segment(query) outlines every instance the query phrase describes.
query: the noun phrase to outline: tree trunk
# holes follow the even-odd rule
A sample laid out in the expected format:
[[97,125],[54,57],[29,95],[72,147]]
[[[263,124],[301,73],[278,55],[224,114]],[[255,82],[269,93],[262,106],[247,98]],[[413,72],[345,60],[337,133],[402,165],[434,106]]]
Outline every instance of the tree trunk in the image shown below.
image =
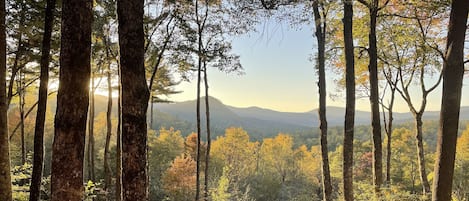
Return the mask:
[[6,13],[5,6],[5,1],[3,0],[0,3],[0,200],[5,201],[12,201],[12,194],[10,168],[9,143],[8,131],[7,118],[7,113],[8,109],[6,93],[6,32],[5,17]]
[[[122,142],[121,135],[121,117],[122,113],[121,100],[121,88],[119,83],[118,86],[118,98],[117,103],[118,108],[117,110],[118,114],[117,116],[118,118],[116,136],[116,201],[121,201],[122,199],[122,149],[121,140]],[[120,67],[118,67],[119,75],[120,77]]]
[[387,138],[387,146],[386,165],[386,181],[389,186],[391,183],[391,167],[392,143],[392,139],[393,119],[394,121],[393,114],[393,109],[395,97],[395,88],[394,88],[392,89],[391,90],[391,97],[390,102],[388,106],[388,118],[389,118],[386,126],[387,126],[386,132]]
[[25,121],[24,109],[25,105],[24,100],[24,92],[25,92],[23,84],[24,83],[23,78],[23,72],[22,68],[19,72],[17,80],[17,90],[19,103],[18,104],[20,119],[20,128],[21,148],[21,163],[23,166],[26,162],[26,156],[25,137],[25,132],[24,119]]
[[383,171],[382,168],[382,144],[380,119],[379,102],[379,94],[378,87],[379,89],[378,76],[377,51],[376,28],[376,24],[378,13],[378,0],[373,0],[369,8],[370,12],[370,22],[369,43],[369,47],[368,51],[369,55],[369,64],[368,68],[369,72],[370,92],[370,97],[372,125],[373,151],[373,182],[374,186],[375,196],[379,196],[381,186],[383,181],[382,176]]
[[91,74],[91,79],[90,96],[89,105],[88,126],[88,142],[86,152],[86,156],[88,175],[88,181],[91,181],[96,182],[94,167],[94,140],[94,112],[95,108],[94,103],[95,96],[94,95],[94,76],[92,71]]
[[434,172],[435,172],[433,183],[433,201],[444,201],[451,200],[452,184],[454,169],[457,136],[458,132],[462,84],[464,72],[464,46],[467,20],[469,5],[469,1],[465,0],[453,0],[448,29],[447,42],[445,60],[443,68],[443,81],[442,100],[440,118],[440,126],[438,136],[436,159]]
[[353,146],[354,130],[355,108],[355,81],[354,58],[354,50],[352,29],[353,21],[353,8],[351,0],[346,0],[348,1],[344,1],[344,16],[343,20],[344,30],[344,40],[346,67],[346,109],[345,113],[344,134],[343,164],[344,200],[347,201],[354,201],[353,186]]
[[104,190],[107,191],[107,190],[111,184],[111,169],[109,163],[109,152],[110,142],[112,134],[112,121],[111,117],[112,113],[112,86],[111,79],[112,81],[111,72],[111,65],[109,62],[108,67],[107,77],[108,91],[108,101],[107,105],[106,122],[106,137],[104,155]]
[[47,104],[48,89],[49,71],[50,49],[51,43],[51,36],[53,27],[54,13],[56,4],[56,0],[47,0],[45,14],[44,31],[42,47],[41,53],[42,52],[40,63],[41,67],[40,78],[40,83],[38,95],[38,102],[37,111],[34,134],[34,148],[33,165],[32,178],[30,188],[30,192],[29,201],[38,201],[40,198],[40,192],[42,177],[43,166],[44,146],[44,131],[46,114]]
[[333,201],[332,192],[332,185],[331,183],[328,153],[327,132],[328,128],[326,114],[326,89],[325,66],[325,25],[325,16],[321,16],[319,9],[319,5],[317,1],[313,1],[313,10],[315,22],[316,29],[315,33],[318,45],[318,57],[317,59],[319,83],[318,81],[319,95],[319,109],[318,111],[320,120],[321,140],[322,173],[323,193],[323,201]]
[[422,114],[420,113],[418,114],[414,114],[415,118],[416,130],[416,142],[419,170],[420,176],[420,180],[422,183],[423,196],[430,192],[430,188],[427,176],[425,164],[425,157],[423,143],[423,129]]
[[196,186],[195,201],[199,201],[200,195],[200,170],[201,148],[201,125],[200,102],[201,85],[202,57],[202,45],[203,47],[202,41],[203,27],[202,23],[199,18],[198,11],[199,13],[199,1],[195,1],[195,11],[197,27],[197,31],[198,43],[197,41],[198,48],[197,52],[198,56],[197,73],[197,89],[196,108],[196,112],[197,134],[197,141],[196,164]]
[[52,201],[81,201],[83,198],[83,164],[87,114],[88,110],[90,71],[91,43],[92,0],[76,0],[74,1],[63,1],[62,8],[62,23],[60,65],[60,84],[57,97],[57,109],[55,119],[55,130],[52,156],[51,185]]
[[122,174],[123,192],[123,200],[128,201],[139,200],[143,201],[148,200],[148,193],[147,172],[146,168],[147,158],[147,122],[146,117],[149,98],[149,92],[145,77],[144,58],[144,32],[143,30],[144,0],[118,0],[117,5],[120,58],[120,64],[121,72],[120,79],[121,84],[122,124],[122,162],[123,170]]
[[206,114],[207,144],[205,156],[205,167],[204,174],[205,172],[204,183],[204,200],[208,201],[209,199],[209,184],[208,186],[209,178],[209,162],[210,156],[211,140],[210,119],[209,100],[209,96],[208,89],[209,89],[207,73],[207,67],[205,62],[204,64],[204,74],[205,94],[205,102]]

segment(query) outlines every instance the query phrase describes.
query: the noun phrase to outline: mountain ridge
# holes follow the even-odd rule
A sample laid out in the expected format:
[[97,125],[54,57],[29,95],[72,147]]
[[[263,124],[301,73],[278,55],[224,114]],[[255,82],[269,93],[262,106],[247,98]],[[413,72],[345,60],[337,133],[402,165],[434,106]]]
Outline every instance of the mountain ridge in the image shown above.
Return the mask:
[[[211,96],[209,99],[212,126],[222,132],[225,128],[233,126],[238,127],[242,127],[250,133],[256,133],[263,136],[276,132],[293,132],[301,130],[308,130],[319,127],[318,109],[314,109],[306,112],[281,112],[256,106],[244,107],[238,107],[226,105],[221,101]],[[195,110],[196,108],[196,100],[177,102],[168,104],[164,103],[158,103],[154,105],[154,109],[190,123],[195,124],[196,120]],[[327,120],[329,126],[342,126],[344,122],[345,108],[333,106],[329,106],[326,110]],[[371,125],[371,112],[356,110],[355,115],[355,125]],[[396,124],[410,122],[414,121],[411,113],[394,112],[394,121]],[[439,111],[427,111],[424,115],[424,120],[437,120],[439,117]],[[469,106],[461,107],[461,120],[469,120]],[[201,99],[201,121],[205,123],[205,100],[203,96]],[[163,125],[168,127],[171,125]]]

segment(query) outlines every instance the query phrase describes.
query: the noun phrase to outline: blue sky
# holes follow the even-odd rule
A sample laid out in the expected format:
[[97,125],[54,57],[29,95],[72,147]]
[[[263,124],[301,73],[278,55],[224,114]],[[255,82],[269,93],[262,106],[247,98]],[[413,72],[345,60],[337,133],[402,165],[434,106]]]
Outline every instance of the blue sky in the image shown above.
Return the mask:
[[[306,112],[318,107],[317,77],[313,63],[309,61],[310,54],[315,54],[315,39],[313,35],[313,27],[305,27],[301,29],[293,29],[287,25],[271,21],[258,26],[258,32],[240,36],[233,39],[233,52],[239,55],[245,71],[245,75],[227,74],[219,72],[214,69],[208,71],[210,89],[209,94],[228,105],[239,107],[256,106],[286,112]],[[190,83],[183,83],[176,88],[185,92],[171,96],[171,100],[178,101],[193,100],[196,96],[196,84],[194,80]],[[327,105],[345,107],[345,95],[338,93],[332,79],[335,75],[331,72],[326,72],[327,82],[327,92],[337,94],[339,98],[329,99]],[[427,110],[439,110],[442,90],[438,89],[429,96]],[[367,98],[357,100],[356,106],[357,110],[369,111],[370,106]],[[407,112],[409,107],[398,97],[396,105],[396,111]],[[462,105],[469,105],[469,98],[466,92],[468,88],[464,85]],[[416,96],[414,101],[420,101]],[[465,85],[469,84],[466,80]]]

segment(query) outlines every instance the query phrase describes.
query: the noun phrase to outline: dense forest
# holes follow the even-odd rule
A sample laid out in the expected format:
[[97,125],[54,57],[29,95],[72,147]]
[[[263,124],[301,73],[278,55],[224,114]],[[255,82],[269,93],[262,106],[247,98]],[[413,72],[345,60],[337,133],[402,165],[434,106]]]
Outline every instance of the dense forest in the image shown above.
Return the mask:
[[[466,39],[469,0],[436,0],[420,1],[386,0],[301,1],[295,0],[145,0],[7,0],[0,3],[0,201],[44,200],[61,201],[102,200],[130,201],[163,200],[263,201],[324,200],[407,200],[460,201],[469,200],[469,108],[460,106],[468,60]],[[232,39],[253,32],[267,19],[289,24],[290,28],[311,27],[315,43],[311,59],[315,69],[310,73],[317,76],[317,95],[318,109],[304,113],[284,113],[256,108],[243,109],[226,106],[209,94],[209,69],[215,69],[225,73],[243,75],[242,56],[233,50]],[[181,82],[197,82],[196,100],[174,104],[170,96],[182,92],[175,89]],[[325,84],[332,76],[345,102],[344,109],[328,107],[327,97],[333,89]],[[441,87],[441,112],[428,111],[429,94],[439,93]],[[356,101],[360,98],[369,98],[370,112],[356,111]],[[395,103],[398,99],[406,104],[409,113],[397,113]],[[296,75],[286,75],[284,83]]]

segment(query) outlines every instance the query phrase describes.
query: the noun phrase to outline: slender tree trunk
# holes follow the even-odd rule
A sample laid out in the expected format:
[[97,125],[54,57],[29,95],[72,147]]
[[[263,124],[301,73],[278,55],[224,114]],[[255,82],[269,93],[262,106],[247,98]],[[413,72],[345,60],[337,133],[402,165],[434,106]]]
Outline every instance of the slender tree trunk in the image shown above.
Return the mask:
[[12,194],[10,169],[9,140],[8,134],[7,113],[8,109],[6,91],[6,32],[5,17],[6,13],[5,6],[5,1],[3,0],[0,3],[0,200],[8,201],[12,201]]
[[201,81],[201,58],[199,58],[198,70],[197,87],[196,113],[197,117],[197,143],[196,164],[196,190],[195,201],[198,201],[200,196],[200,169],[201,141],[200,137],[201,133],[201,122],[200,115],[201,117],[200,110],[200,97],[201,85],[200,87]]
[[40,83],[38,95],[38,105],[35,125],[34,136],[34,146],[33,167],[32,178],[30,188],[30,192],[29,201],[38,201],[40,198],[40,192],[42,177],[43,166],[44,148],[44,131],[46,114],[47,104],[48,89],[49,71],[50,49],[51,43],[51,36],[53,27],[54,13],[56,4],[56,0],[47,0],[47,3],[45,13],[44,32],[41,52],[42,52],[40,63],[41,67],[40,78]]
[[344,3],[344,16],[343,20],[344,30],[344,40],[346,67],[346,108],[345,115],[344,132],[343,169],[344,191],[344,201],[354,201],[353,184],[353,146],[354,130],[355,108],[355,81],[354,58],[354,50],[352,29],[353,23],[353,6],[351,0],[345,0]]
[[440,118],[440,128],[439,128],[433,185],[433,201],[444,201],[451,200],[452,188],[457,137],[459,124],[459,116],[461,100],[461,94],[464,71],[464,48],[467,20],[469,5],[469,1],[465,0],[453,0],[448,29],[446,52],[443,70],[443,81],[442,100]]
[[209,100],[209,91],[208,93],[209,87],[208,83],[207,70],[207,65],[204,61],[204,74],[205,94],[205,99],[206,117],[207,137],[207,144],[205,156],[205,169],[204,174],[205,172],[204,183],[204,200],[208,201],[209,199],[209,161],[210,157],[211,139],[210,119]]
[[368,39],[369,49],[368,47],[369,62],[368,66],[370,85],[370,94],[371,116],[371,121],[373,144],[373,183],[375,195],[375,198],[378,199],[380,195],[380,189],[383,182],[383,160],[381,132],[381,125],[379,109],[379,100],[378,67],[378,52],[376,40],[376,21],[378,17],[379,4],[379,0],[373,0],[368,2],[364,0],[358,0],[366,6],[367,6],[370,12],[370,31],[368,35]]
[[121,70],[120,72],[121,92],[122,97],[121,101],[122,107],[122,162],[123,170],[122,174],[123,192],[123,200],[128,201],[139,200],[144,201],[148,200],[148,194],[147,171],[146,167],[147,159],[147,122],[146,117],[149,98],[149,92],[145,76],[144,59],[144,35],[143,26],[144,4],[144,0],[117,0],[117,9],[119,29],[120,66]]
[[382,163],[382,144],[380,119],[379,102],[379,87],[378,78],[377,49],[376,30],[378,11],[378,0],[372,0],[370,7],[369,5],[370,17],[369,47],[368,51],[369,55],[369,63],[368,68],[369,72],[370,92],[371,116],[372,121],[373,155],[373,180],[375,196],[379,197],[381,185],[383,180],[382,176],[383,172]]
[[60,63],[60,84],[57,97],[57,109],[55,119],[55,131],[52,155],[51,185],[52,201],[81,201],[83,198],[83,164],[87,114],[88,110],[90,71],[91,43],[92,0],[76,0],[74,1],[63,1],[62,8],[62,23]]
[[195,201],[199,201],[200,195],[200,170],[201,148],[201,123],[200,100],[201,88],[202,54],[202,39],[203,27],[202,23],[199,18],[199,1],[195,0],[195,11],[197,27],[198,41],[197,43],[198,47],[197,53],[198,53],[197,76],[197,93],[196,106],[197,138],[197,142],[196,165],[196,186]]
[[[120,84],[119,82],[118,91],[118,98],[117,102],[118,106],[117,113],[118,111],[118,118],[116,136],[116,201],[121,201],[122,199],[122,149],[121,140],[122,142],[121,135],[121,117],[122,113],[121,100],[121,89]],[[120,75],[120,70],[118,70],[119,72],[119,77]],[[117,68],[120,69],[120,67]]]
[[392,143],[393,119],[394,121],[393,113],[393,109],[395,97],[395,88],[391,90],[391,97],[390,102],[388,106],[388,118],[389,118],[386,126],[387,126],[386,132],[387,138],[387,146],[386,165],[386,180],[387,184],[391,185],[391,167]]
[[108,67],[107,77],[108,91],[108,99],[106,117],[106,137],[104,155],[104,179],[105,177],[104,186],[104,190],[106,190],[107,191],[111,184],[111,169],[109,163],[109,156],[110,142],[112,134],[112,118],[111,120],[112,114],[112,86],[111,79],[112,81],[111,72],[111,65],[109,62]]
[[419,114],[414,114],[415,118],[416,134],[416,143],[419,169],[420,177],[422,184],[423,195],[430,193],[430,188],[427,176],[425,164],[425,157],[423,143],[423,128],[422,113],[417,113]]
[[325,25],[325,16],[321,16],[319,9],[318,1],[313,1],[313,10],[315,22],[316,29],[315,33],[318,45],[318,56],[317,60],[319,83],[318,81],[319,95],[319,116],[320,120],[321,140],[322,173],[323,195],[323,201],[333,201],[332,192],[332,186],[331,182],[330,173],[328,153],[327,132],[328,128],[326,114],[326,90],[325,67]]
[[17,88],[19,104],[18,104],[20,119],[20,128],[21,148],[21,164],[25,164],[26,162],[26,156],[25,137],[25,131],[24,122],[25,118],[24,109],[25,105],[24,100],[24,95],[23,76],[23,71],[24,70],[20,69],[17,81]]
[[94,86],[95,88],[94,77],[93,72],[91,72],[91,79],[90,96],[89,105],[88,126],[88,144],[86,151],[86,155],[88,174],[88,180],[91,181],[96,182],[94,167],[94,136],[94,112],[95,108],[94,103],[95,96],[94,95]]

